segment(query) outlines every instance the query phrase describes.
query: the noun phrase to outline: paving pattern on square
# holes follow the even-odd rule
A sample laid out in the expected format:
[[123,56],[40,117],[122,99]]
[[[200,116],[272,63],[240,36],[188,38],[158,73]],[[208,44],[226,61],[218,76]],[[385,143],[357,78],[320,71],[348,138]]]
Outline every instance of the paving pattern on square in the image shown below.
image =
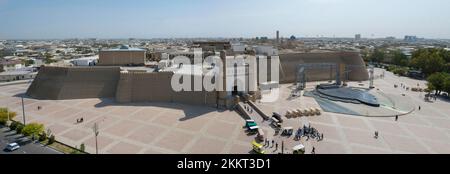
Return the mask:
[[[58,140],[70,145],[79,147],[84,143],[89,153],[96,153],[96,143],[92,127],[97,123],[101,132],[97,138],[98,152],[104,154],[120,154],[124,153],[139,154],[221,154],[247,154],[252,152],[250,142],[255,138],[245,133],[243,127],[245,121],[236,112],[228,110],[219,110],[209,107],[195,106],[173,103],[142,103],[116,104],[113,99],[84,99],[53,101],[24,98],[26,122],[37,122],[45,124],[46,128],[51,130]],[[386,71],[385,78],[375,80],[375,87],[386,93],[406,94],[416,107],[421,106],[421,111],[417,109],[409,115],[400,116],[398,122],[390,117],[371,117],[353,116],[326,112],[319,116],[285,119],[285,126],[291,126],[295,129],[309,124],[324,134],[324,140],[319,142],[312,140],[293,141],[293,137],[286,137],[274,136],[272,131],[266,131],[267,137],[281,145],[283,142],[285,152],[289,153],[292,147],[301,143],[305,145],[307,154],[314,148],[317,154],[333,154],[352,153],[356,154],[413,153],[450,153],[450,102],[439,99],[435,102],[429,103],[423,101],[424,93],[410,92],[393,86],[402,83],[411,87],[419,85],[424,88],[426,82],[393,75]],[[257,103],[265,113],[277,112],[283,113],[287,110],[314,107],[319,107],[315,100],[307,97],[290,98],[291,85],[281,85],[281,95],[278,101],[271,103]],[[0,86],[0,107],[7,107],[18,113],[16,120],[22,122],[22,102],[20,97],[26,90],[30,84],[17,84],[19,85]],[[281,149],[267,148],[267,153],[279,153]],[[375,130],[379,132],[378,140],[374,138]],[[309,88],[313,87],[319,83],[308,83]],[[76,123],[81,117],[85,121],[81,123]],[[349,82],[353,86],[358,86],[357,82]],[[380,74],[382,70],[376,68],[376,73]],[[368,82],[362,82],[367,86]]]

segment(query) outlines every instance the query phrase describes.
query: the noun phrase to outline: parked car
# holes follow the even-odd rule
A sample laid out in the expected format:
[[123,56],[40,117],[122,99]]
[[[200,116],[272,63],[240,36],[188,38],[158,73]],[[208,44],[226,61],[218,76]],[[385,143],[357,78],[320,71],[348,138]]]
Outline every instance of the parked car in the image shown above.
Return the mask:
[[253,120],[246,120],[246,125],[244,126],[248,129],[252,127],[258,126],[257,125],[257,123]]
[[274,111],[272,117],[276,118],[279,122],[279,123],[283,123],[283,120],[281,115],[275,112]]
[[280,135],[285,136],[291,136],[293,133],[293,128],[291,127],[286,127],[282,129],[282,134]]
[[293,154],[304,154],[305,152],[305,146],[302,144],[300,144],[294,147],[293,148]]
[[20,148],[20,146],[16,143],[11,143],[7,145],[5,149],[11,152],[16,150]]
[[264,147],[263,145],[258,143],[259,142],[253,141],[252,143],[253,151],[257,153],[258,154],[265,154],[265,151],[263,147]]

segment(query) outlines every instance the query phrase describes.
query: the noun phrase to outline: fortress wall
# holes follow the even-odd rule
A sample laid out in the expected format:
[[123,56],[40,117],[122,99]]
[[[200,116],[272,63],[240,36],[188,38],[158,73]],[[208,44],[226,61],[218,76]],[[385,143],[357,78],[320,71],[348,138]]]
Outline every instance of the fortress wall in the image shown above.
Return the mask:
[[68,99],[97,98],[103,98],[114,97],[120,70],[120,67],[46,67],[42,67],[37,76],[27,91],[27,95],[39,99],[61,100]]
[[40,71],[39,72],[27,90],[26,94],[34,98],[41,99],[59,99],[59,95],[61,90],[61,86],[63,86],[65,79],[67,75],[67,68],[59,67],[41,67]]
[[99,56],[99,60],[98,65],[107,66],[118,66],[132,64],[144,64],[145,62],[145,51],[100,51]]
[[85,68],[78,67],[74,68],[68,68],[68,74],[63,87],[60,93],[59,98],[64,99],[69,99],[92,98],[105,98],[115,97],[115,94],[120,71],[120,67],[107,67]]
[[[358,52],[328,52],[326,53],[294,53],[280,54],[280,83],[292,83],[296,81],[297,68],[298,64],[306,63],[334,63],[348,65],[357,65],[362,66],[357,68],[353,68],[349,75],[349,80],[356,81],[368,80],[368,74],[366,69],[365,64],[360,56]],[[307,81],[320,81],[329,80],[330,76],[330,68],[323,69],[316,69],[306,70]],[[331,73],[334,80],[336,74],[336,69],[332,69]],[[341,77],[343,78],[345,74],[343,69],[340,69]]]
[[217,102],[217,92],[193,91],[186,91],[176,92],[172,89],[171,82],[173,72],[146,73],[134,72],[130,72],[128,73],[121,73],[116,94],[116,100],[123,103],[130,102],[174,102],[197,105],[208,105],[215,106]]
[[133,72],[131,73],[121,73],[116,94],[116,100],[119,102],[147,102],[151,101],[166,102],[171,102],[171,89],[170,82],[172,73],[168,72],[154,73],[147,73]]
[[116,97],[117,101],[122,103],[135,102],[176,102],[188,104],[216,106],[217,102],[217,92],[195,91],[185,91],[177,92],[173,91],[171,84],[172,72],[148,73],[137,72],[131,73],[120,72],[120,67],[108,67],[98,66],[96,67],[42,67],[37,76],[27,91],[27,95],[37,99],[63,100],[68,99],[99,98],[109,98]]
[[[185,91],[177,92],[173,91],[171,84],[173,72],[146,73],[142,72],[120,72],[120,67],[94,66],[96,67],[42,67],[37,76],[27,91],[27,95],[39,99],[50,99],[54,100],[69,99],[96,98],[103,98],[116,97],[116,101],[124,103],[131,102],[175,102],[199,105],[207,105],[216,106],[218,102],[218,92],[194,91]],[[295,82],[297,65],[303,63],[336,63],[348,65],[360,65],[361,67],[351,69],[350,76],[350,80],[357,81],[368,80],[368,74],[363,61],[359,54],[354,52],[335,52],[331,53],[300,53],[284,54],[280,55],[280,83],[290,83]],[[329,80],[330,74],[330,68],[306,71],[308,81]],[[343,68],[340,69],[341,76],[344,77]],[[332,70],[332,76],[335,77],[335,70]],[[227,92],[221,92],[222,96]]]
[[132,85],[131,87],[132,81],[132,75],[128,73],[121,72],[120,75],[116,90],[116,101],[123,103],[127,103],[132,101]]
[[359,54],[356,56],[351,52],[344,52],[342,53],[341,54],[341,58],[346,64],[351,65],[364,65],[365,68],[348,68],[352,71],[349,74],[349,79],[353,81],[364,81],[369,79],[369,75],[365,65],[365,63],[361,56]]

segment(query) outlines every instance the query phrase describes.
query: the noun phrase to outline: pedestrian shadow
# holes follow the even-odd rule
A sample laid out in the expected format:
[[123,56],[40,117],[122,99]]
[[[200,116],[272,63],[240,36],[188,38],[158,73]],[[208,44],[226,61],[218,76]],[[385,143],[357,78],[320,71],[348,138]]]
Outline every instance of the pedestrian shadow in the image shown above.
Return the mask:
[[16,134],[14,135],[20,135],[14,139],[19,140],[27,137],[27,136],[20,134]]

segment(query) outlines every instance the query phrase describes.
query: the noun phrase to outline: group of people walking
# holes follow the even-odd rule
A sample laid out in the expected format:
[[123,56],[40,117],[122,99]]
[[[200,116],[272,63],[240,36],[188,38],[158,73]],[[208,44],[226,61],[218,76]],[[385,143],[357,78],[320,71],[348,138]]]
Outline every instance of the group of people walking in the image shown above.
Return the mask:
[[271,140],[271,141],[266,138],[265,141],[264,147],[269,148],[273,148],[275,145],[275,151],[278,150],[278,143],[274,141],[276,140]]

